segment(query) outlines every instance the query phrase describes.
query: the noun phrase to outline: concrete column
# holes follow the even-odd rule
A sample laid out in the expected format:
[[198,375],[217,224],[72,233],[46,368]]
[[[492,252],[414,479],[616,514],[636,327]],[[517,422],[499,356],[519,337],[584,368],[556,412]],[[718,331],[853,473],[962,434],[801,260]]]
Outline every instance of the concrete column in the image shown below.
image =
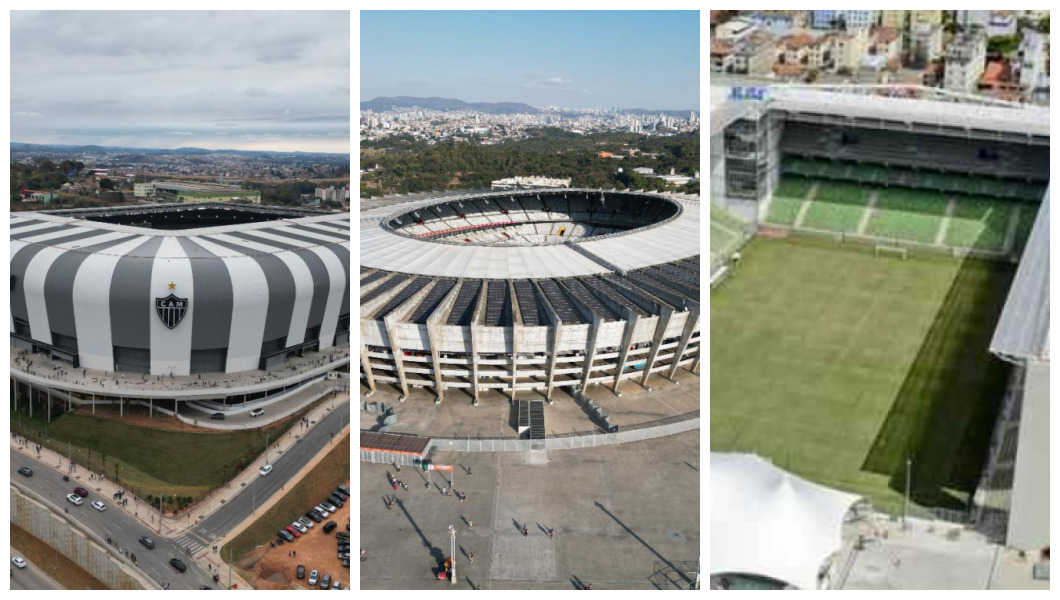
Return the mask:
[[397,336],[395,314],[392,313],[384,319],[384,324],[397,371],[399,382],[402,392],[399,402],[403,402],[408,397],[409,393],[407,378],[405,371],[403,356],[403,350]]
[[445,386],[442,374],[442,369],[439,356],[440,352],[440,345],[442,341],[442,334],[438,322],[428,318],[426,326],[431,353],[432,365],[435,384],[435,388],[437,397],[435,403],[438,404],[444,399],[444,392]]
[[50,423],[51,419],[51,388],[47,388],[47,423]]
[[659,315],[656,330],[653,336],[652,343],[647,357],[645,360],[645,366],[643,375],[641,379],[641,385],[647,388],[647,382],[664,337],[665,332],[674,311],[670,307],[663,306]]
[[612,390],[616,396],[622,396],[617,389],[626,365],[628,355],[636,323],[636,316],[627,316],[624,328],[622,342],[622,346],[619,353],[616,373],[613,381]]
[[[124,417],[123,416],[124,398],[119,397],[120,417]],[[175,400],[175,411],[178,404]]]
[[587,387],[589,378],[592,371],[593,362],[595,357],[599,331],[600,325],[599,317],[593,315],[588,338],[588,346],[585,359],[581,384],[581,393],[585,394]]
[[17,412],[18,410],[18,406],[17,402],[18,396],[18,384],[15,379],[11,379],[12,394],[13,404],[13,410]]
[[697,309],[688,313],[686,322],[680,339],[675,351],[673,360],[667,378],[673,380],[677,370],[679,361],[682,357],[691,335],[699,321],[699,314]]
[[555,373],[558,355],[558,350],[561,344],[564,324],[558,320],[553,328],[554,333],[552,346],[548,363],[547,381],[546,388],[546,399],[551,405],[552,401],[552,393]]
[[[517,364],[519,346],[520,348],[521,327],[517,325],[513,324],[512,331],[512,353],[511,374],[512,378],[511,391],[511,400],[514,404],[516,400]],[[513,305],[515,304],[514,295],[513,296]]]
[[[373,394],[377,391],[376,384],[374,377],[374,373],[370,364],[367,348],[364,344],[361,344],[360,349],[360,356],[361,366],[364,370],[366,375],[366,380],[370,391],[365,396],[369,396]],[[245,404],[245,397],[244,399],[244,406]]]
[[29,417],[32,418],[33,416],[33,390],[31,382],[27,382],[27,386],[29,394],[28,393],[29,401]]
[[153,399],[150,399],[149,404],[149,418],[153,418]]

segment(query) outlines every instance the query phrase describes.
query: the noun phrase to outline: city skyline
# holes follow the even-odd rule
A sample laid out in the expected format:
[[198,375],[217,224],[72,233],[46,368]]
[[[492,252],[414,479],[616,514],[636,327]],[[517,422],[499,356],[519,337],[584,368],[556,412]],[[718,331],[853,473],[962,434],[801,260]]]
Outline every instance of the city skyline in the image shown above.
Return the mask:
[[28,143],[121,146],[144,148],[199,147],[213,149],[350,153],[350,24],[348,11],[244,12],[75,11],[71,12],[11,12],[11,140]]
[[699,12],[693,11],[361,11],[361,48],[360,101],[378,97],[409,96],[454,98],[469,102],[521,102],[535,107],[556,106],[575,108],[641,108],[649,110],[699,110]]

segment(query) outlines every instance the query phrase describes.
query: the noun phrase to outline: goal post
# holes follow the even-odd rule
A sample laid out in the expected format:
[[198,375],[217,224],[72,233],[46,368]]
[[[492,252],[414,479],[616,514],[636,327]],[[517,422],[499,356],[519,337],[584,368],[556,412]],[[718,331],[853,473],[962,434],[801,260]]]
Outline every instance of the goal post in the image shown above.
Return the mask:
[[894,245],[878,244],[874,246],[874,253],[876,258],[891,256],[900,258],[902,260],[908,260],[908,248]]

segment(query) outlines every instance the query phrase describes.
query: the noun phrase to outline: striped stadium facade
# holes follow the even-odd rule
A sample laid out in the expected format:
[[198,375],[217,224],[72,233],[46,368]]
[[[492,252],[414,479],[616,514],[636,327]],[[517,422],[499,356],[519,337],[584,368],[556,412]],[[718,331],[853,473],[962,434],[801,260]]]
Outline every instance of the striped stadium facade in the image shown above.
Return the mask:
[[[348,354],[350,311],[350,215],[303,212],[266,216],[272,220],[189,229],[162,230],[86,219],[82,210],[13,214],[10,221],[11,317],[12,347],[68,361],[77,369],[173,376],[266,370],[283,364],[288,356],[340,347]],[[218,205],[172,208],[187,213],[198,209],[235,210]],[[269,210],[241,208],[256,219]],[[123,209],[107,209],[118,215]]]

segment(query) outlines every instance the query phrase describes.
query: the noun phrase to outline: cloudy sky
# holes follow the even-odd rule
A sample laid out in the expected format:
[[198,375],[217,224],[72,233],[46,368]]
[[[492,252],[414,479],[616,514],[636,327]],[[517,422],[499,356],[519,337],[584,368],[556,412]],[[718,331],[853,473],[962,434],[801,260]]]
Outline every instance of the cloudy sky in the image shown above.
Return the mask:
[[550,105],[587,108],[634,108],[684,110],[700,108],[699,11],[361,11],[360,16],[360,101],[366,101],[379,96],[439,96],[473,102],[522,102],[539,107]]
[[16,142],[173,148],[182,146],[287,151],[350,152],[350,21],[348,12],[16,12],[11,12],[11,137]]

